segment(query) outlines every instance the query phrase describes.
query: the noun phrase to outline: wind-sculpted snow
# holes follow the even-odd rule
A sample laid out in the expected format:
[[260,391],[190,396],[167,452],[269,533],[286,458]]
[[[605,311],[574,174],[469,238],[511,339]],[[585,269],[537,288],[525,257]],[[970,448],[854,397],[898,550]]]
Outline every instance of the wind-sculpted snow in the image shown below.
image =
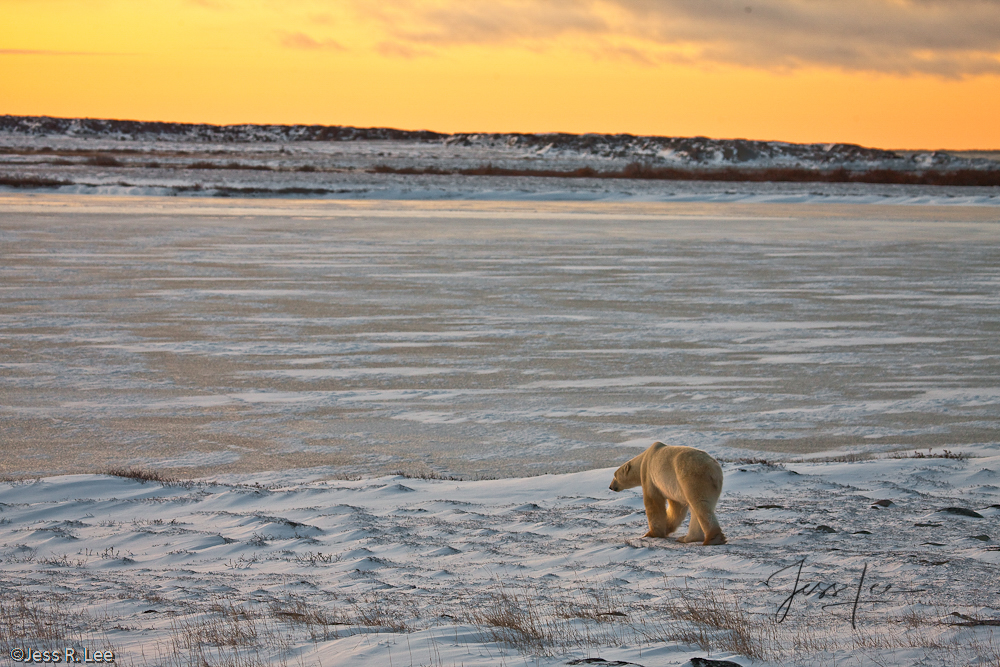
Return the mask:
[[860,461],[776,463],[760,459],[724,462],[725,488],[717,511],[730,543],[712,548],[640,537],[647,529],[639,490],[612,493],[607,487],[615,469],[492,481],[433,480],[392,477],[332,481],[313,471],[292,470],[174,484],[91,474],[0,484],[0,615],[10,623],[0,641],[5,656],[17,648],[113,650],[119,665],[300,665],[417,665],[575,664],[698,665],[701,657],[763,667],[826,665],[848,656],[857,665],[974,665],[995,655],[1000,598],[995,584],[1000,532],[1000,460],[991,449],[973,448],[951,458],[880,458]]

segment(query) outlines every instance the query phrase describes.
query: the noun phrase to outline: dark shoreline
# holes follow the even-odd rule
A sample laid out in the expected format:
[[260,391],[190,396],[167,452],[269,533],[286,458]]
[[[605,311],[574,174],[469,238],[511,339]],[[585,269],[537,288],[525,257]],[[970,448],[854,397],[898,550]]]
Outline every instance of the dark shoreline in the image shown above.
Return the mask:
[[376,165],[369,172],[402,175],[442,175],[617,179],[680,181],[749,182],[787,182],[858,183],[912,185],[1000,187],[1000,170],[930,170],[915,172],[886,169],[854,171],[843,168],[824,170],[801,168],[758,168],[684,169],[672,167],[660,167],[639,163],[632,163],[620,170],[598,170],[588,167],[572,170],[515,169],[496,167],[490,164],[473,168],[449,170],[435,167],[418,168],[410,167],[397,168],[386,165]]
[[[430,176],[508,177],[723,182],[742,183],[847,183],[971,187],[1000,187],[1000,170],[976,170],[972,169],[904,171],[890,169],[852,170],[841,168],[826,170],[799,168],[744,168],[728,167],[716,169],[661,167],[638,163],[632,163],[621,169],[602,170],[586,167],[568,170],[540,169],[513,169],[487,164],[469,168],[401,167],[379,164],[363,171],[374,174]],[[271,166],[198,161],[182,165],[161,165],[157,163],[124,164],[111,157],[91,157],[86,163],[107,168],[160,168],[178,170],[238,170],[281,171]],[[15,188],[53,188],[84,183],[61,179],[0,174],[0,186]],[[296,188],[282,188],[281,194],[324,194],[336,191],[325,188]],[[299,172],[344,172],[307,166],[287,170]],[[250,188],[245,193],[263,192],[256,188]],[[234,194],[243,189],[231,188]]]

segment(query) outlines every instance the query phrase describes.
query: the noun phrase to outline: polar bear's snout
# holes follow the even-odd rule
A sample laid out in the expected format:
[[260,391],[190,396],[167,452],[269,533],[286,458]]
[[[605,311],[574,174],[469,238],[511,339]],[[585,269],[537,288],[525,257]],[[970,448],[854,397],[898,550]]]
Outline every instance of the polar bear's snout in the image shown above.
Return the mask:
[[617,469],[613,476],[609,489],[615,492],[619,492],[625,489],[634,487],[640,484],[637,467],[633,470],[632,461],[628,461]]

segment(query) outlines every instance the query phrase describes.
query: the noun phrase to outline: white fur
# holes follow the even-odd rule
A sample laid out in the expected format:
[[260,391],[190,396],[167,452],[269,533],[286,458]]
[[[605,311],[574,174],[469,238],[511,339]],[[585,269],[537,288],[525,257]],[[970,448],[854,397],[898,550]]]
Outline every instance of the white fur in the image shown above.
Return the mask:
[[690,508],[692,516],[687,535],[679,539],[680,542],[701,542],[706,545],[727,543],[715,514],[715,508],[721,493],[723,478],[721,467],[712,456],[701,450],[682,446],[669,446],[656,441],[645,451],[624,464],[616,471],[610,487],[614,492],[641,485],[649,529],[644,537],[666,537],[675,531],[682,522]]

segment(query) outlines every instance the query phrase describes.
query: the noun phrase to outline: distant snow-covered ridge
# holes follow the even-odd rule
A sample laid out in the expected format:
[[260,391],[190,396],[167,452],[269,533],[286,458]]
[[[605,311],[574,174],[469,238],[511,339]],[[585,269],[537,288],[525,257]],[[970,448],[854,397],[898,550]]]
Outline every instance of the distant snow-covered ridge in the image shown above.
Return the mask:
[[730,166],[746,168],[798,167],[825,170],[844,168],[854,170],[888,169],[904,171],[973,169],[996,170],[998,161],[982,157],[961,156],[947,151],[929,151],[906,153],[864,147],[853,144],[798,144],[782,142],[692,137],[637,136],[628,134],[508,133],[467,133],[447,134],[429,131],[313,125],[219,125],[119,120],[13,116],[0,116],[0,136],[45,137],[202,144],[321,142],[363,142],[386,141],[460,149],[473,149],[480,157],[485,152],[495,153],[498,159],[520,156],[553,160],[635,162],[663,166],[694,168],[716,168]]

